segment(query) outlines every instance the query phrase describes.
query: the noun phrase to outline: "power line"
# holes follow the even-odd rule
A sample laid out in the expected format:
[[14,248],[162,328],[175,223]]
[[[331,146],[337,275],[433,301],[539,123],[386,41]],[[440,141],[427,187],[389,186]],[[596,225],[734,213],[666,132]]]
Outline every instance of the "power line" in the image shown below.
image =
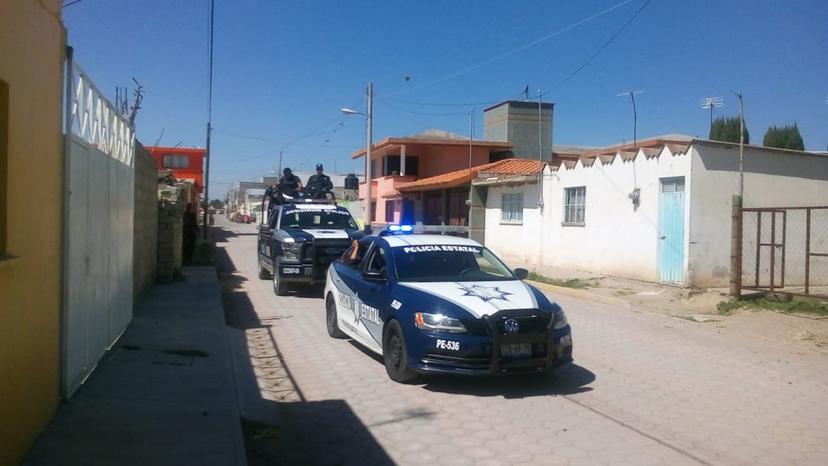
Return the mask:
[[589,17],[576,22],[562,29],[556,31],[509,51],[469,67],[423,84],[388,94],[382,97],[389,97],[425,87],[447,80],[455,78],[472,71],[503,59],[546,41],[554,37],[619,8],[633,1],[634,0],[624,0],[624,1]]
[[438,113],[428,112],[422,112],[410,110],[403,108],[392,103],[385,99],[379,98],[377,99],[381,101],[387,105],[399,111],[416,115],[435,116],[445,116],[466,115],[469,113],[468,111],[456,112]]
[[552,87],[544,91],[543,94],[546,94],[557,89],[576,75],[587,66],[604,50],[630,25],[651,2],[651,0],[646,0],[638,10],[601,46],[582,64],[567,76]]

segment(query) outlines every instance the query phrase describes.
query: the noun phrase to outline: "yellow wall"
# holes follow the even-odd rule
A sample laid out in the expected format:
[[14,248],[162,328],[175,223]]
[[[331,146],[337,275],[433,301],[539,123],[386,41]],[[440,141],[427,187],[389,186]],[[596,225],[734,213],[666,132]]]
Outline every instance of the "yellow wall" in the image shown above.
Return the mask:
[[59,18],[61,0],[1,0],[0,5],[0,79],[9,85],[8,184],[0,188],[6,190],[7,226],[7,253],[16,257],[0,259],[0,466],[18,463],[53,415],[59,398],[61,258],[61,198],[63,174],[61,126],[63,89],[62,66],[65,53],[66,34]]

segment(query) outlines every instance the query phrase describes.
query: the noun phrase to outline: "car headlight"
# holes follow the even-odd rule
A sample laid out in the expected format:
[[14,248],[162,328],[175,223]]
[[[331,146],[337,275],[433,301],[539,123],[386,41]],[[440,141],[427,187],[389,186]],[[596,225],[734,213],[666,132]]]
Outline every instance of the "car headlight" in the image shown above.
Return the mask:
[[285,260],[298,261],[300,257],[303,243],[283,243],[282,247],[283,253],[283,259]]
[[560,308],[555,314],[552,327],[555,331],[563,328],[568,325],[568,320],[566,315],[564,311]]
[[453,333],[463,333],[467,331],[463,324],[457,319],[446,316],[442,314],[433,314],[418,312],[415,315],[415,325],[419,328],[425,330]]

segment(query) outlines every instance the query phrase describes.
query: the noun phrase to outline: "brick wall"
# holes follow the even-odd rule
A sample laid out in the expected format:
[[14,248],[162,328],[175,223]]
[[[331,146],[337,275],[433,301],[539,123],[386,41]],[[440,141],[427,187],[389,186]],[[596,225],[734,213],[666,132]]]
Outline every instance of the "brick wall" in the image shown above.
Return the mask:
[[156,279],[158,220],[158,211],[157,190],[158,178],[156,166],[154,160],[140,143],[136,140],[135,151],[135,173],[134,182],[135,186],[134,203],[134,232],[133,293],[136,298],[143,295]]

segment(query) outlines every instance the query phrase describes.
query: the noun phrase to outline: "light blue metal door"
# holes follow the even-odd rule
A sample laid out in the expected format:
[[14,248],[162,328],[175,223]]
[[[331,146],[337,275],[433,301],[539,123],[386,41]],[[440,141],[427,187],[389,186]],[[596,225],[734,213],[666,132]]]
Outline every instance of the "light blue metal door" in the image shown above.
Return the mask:
[[662,282],[682,284],[684,279],[684,227],[685,189],[684,177],[662,178],[660,185],[659,216],[659,251],[658,266],[659,280]]

